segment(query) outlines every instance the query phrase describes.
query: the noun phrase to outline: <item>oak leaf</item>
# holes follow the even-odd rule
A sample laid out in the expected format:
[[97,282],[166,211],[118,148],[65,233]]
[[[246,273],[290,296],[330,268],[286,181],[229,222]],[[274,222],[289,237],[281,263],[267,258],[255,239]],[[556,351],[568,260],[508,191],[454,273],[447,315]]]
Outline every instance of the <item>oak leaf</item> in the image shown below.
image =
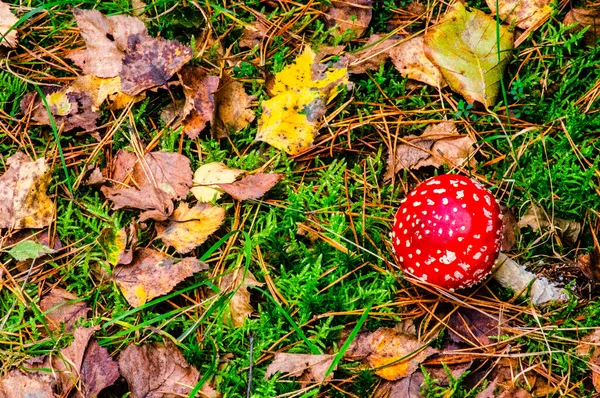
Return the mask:
[[[424,37],[424,50],[426,55],[440,70],[444,78],[452,89],[464,96],[469,103],[477,101],[488,107],[493,106],[500,91],[500,84],[504,70],[509,61],[513,43],[513,35],[505,25],[497,25],[495,19],[476,9],[467,10],[462,3],[455,3],[453,7],[447,12],[442,21],[430,28]],[[497,28],[499,33],[499,40],[496,35]]]
[[135,250],[132,262],[128,265],[118,265],[113,272],[113,279],[121,289],[123,294],[131,306],[137,307],[154,298],[168,293],[179,283],[195,273],[208,268],[206,264],[193,257],[188,257],[178,261],[161,252],[146,248]]
[[20,229],[27,228],[42,228],[48,226],[54,220],[55,206],[46,193],[51,181],[51,173],[48,169],[44,157],[33,162],[25,153],[18,152],[6,160],[9,168],[0,178],[0,228]]
[[332,6],[325,15],[325,19],[329,29],[337,25],[336,33],[339,35],[350,31],[354,39],[362,36],[368,27],[372,17],[372,0],[331,0]]
[[329,381],[333,378],[333,372],[326,377],[326,373],[331,365],[335,356],[331,354],[318,355],[310,354],[275,353],[273,362],[267,368],[264,378],[267,379],[274,375],[276,372],[286,373],[293,377],[297,377],[301,384],[315,383],[320,384]]
[[127,382],[132,398],[159,398],[184,397],[188,396],[199,380],[199,371],[194,367],[188,364],[176,346],[167,339],[164,344],[152,343],[139,346],[131,344],[121,353],[118,360],[121,373]]
[[9,5],[0,1],[0,46],[11,47],[15,47],[17,44],[17,33],[16,29],[11,28],[18,22],[18,18],[10,11]]
[[74,8],[73,13],[81,34],[86,43],[86,49],[71,53],[69,57],[87,74],[91,74],[103,78],[111,78],[119,75],[122,68],[122,62],[128,47],[128,40],[131,35],[142,34],[147,34],[147,30],[143,22],[137,18],[124,15],[106,16],[96,10],[85,10]]
[[189,252],[206,241],[208,237],[218,230],[223,222],[225,215],[225,209],[205,203],[198,203],[195,207],[189,208],[187,203],[181,202],[177,209],[174,211],[168,222],[156,224],[157,236],[166,244],[175,248],[178,252],[183,254]]
[[223,276],[219,285],[222,292],[234,292],[227,309],[223,315],[224,321],[231,321],[234,327],[241,327],[244,323],[245,319],[251,315],[254,310],[250,303],[250,293],[247,287],[256,286],[262,286],[263,283],[258,282],[254,276],[250,271],[246,271],[244,276],[244,269],[238,269],[230,273]]
[[293,155],[308,149],[314,140],[317,133],[317,124],[320,118],[325,114],[325,104],[337,94],[337,86],[348,83],[346,68],[341,68],[323,71],[315,62],[315,53],[307,46],[303,53],[297,57],[294,63],[286,66],[283,70],[276,75],[272,90],[273,98],[262,103],[262,116],[259,122],[256,140],[264,141],[275,147]]
[[373,332],[360,332],[345,353],[344,358],[352,361],[359,360],[368,364],[371,368],[375,368],[375,374],[387,380],[397,380],[412,374],[426,358],[439,351],[423,344],[416,338],[414,325],[410,321],[406,321],[393,328],[382,327]]

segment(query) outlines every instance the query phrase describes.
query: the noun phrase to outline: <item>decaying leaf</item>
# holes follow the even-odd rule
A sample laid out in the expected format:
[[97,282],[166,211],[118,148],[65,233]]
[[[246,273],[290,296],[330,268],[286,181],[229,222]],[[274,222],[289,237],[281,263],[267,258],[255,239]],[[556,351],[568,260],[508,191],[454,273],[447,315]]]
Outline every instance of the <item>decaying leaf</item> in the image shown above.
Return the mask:
[[422,398],[421,391],[421,386],[425,379],[423,373],[419,371],[415,371],[415,372],[397,381],[385,381],[379,385],[374,393],[373,398]]
[[121,79],[121,89],[123,93],[134,96],[147,89],[163,85],[192,58],[193,52],[191,48],[183,45],[175,40],[167,40],[160,37],[154,38],[146,34],[132,34],[128,38],[126,55],[123,59],[120,75]]
[[493,15],[498,11],[500,18],[509,24],[514,24],[518,27],[525,30],[536,26],[542,21],[548,18],[552,9],[550,0],[497,0],[485,0]]
[[390,153],[388,159],[388,168],[384,177],[385,180],[391,180],[393,175],[404,169],[417,169],[428,166],[439,167],[446,164],[452,167],[469,165],[474,167],[476,162],[473,156],[474,151],[473,146],[475,142],[469,135],[459,135],[455,125],[451,120],[435,124],[429,125],[421,136],[411,135],[403,138],[407,143],[397,144],[394,154]]
[[266,17],[261,14],[261,17],[255,21],[249,24],[244,26],[242,34],[239,43],[240,48],[252,48],[260,44],[261,40],[266,37],[269,30],[268,21]]
[[262,103],[263,114],[259,122],[256,140],[263,141],[290,154],[296,154],[309,148],[317,134],[317,124],[320,118],[325,114],[325,103],[336,95],[338,85],[347,84],[348,80],[346,68],[335,69],[322,72],[315,63],[315,53],[307,46],[304,51],[293,64],[287,66],[280,72],[276,76],[272,92],[274,97]]
[[51,181],[51,173],[48,169],[44,157],[33,162],[25,153],[17,152],[6,161],[9,168],[0,178],[0,228],[20,229],[27,228],[42,228],[50,225],[54,217],[55,207],[51,199],[47,196],[46,192]]
[[193,139],[197,138],[208,122],[212,122],[215,109],[215,101],[214,94],[217,90],[219,83],[219,77],[210,75],[202,69],[197,67],[185,66],[179,74],[183,85],[183,89],[186,99],[182,114],[183,118],[184,131],[189,138]]
[[70,58],[87,74],[91,74],[103,78],[110,78],[118,76],[121,72],[123,59],[128,46],[128,40],[131,35],[148,34],[143,22],[137,18],[124,15],[117,15],[108,17],[96,10],[85,10],[74,8],[73,13],[81,34],[86,43],[86,49],[71,53]]
[[22,398],[26,397],[37,398],[54,398],[54,396],[51,384],[44,380],[40,380],[34,376],[24,374],[17,370],[13,370],[0,379],[0,397],[5,398]]
[[64,325],[64,330],[69,333],[73,332],[76,323],[82,318],[86,321],[88,309],[87,304],[79,299],[76,295],[70,293],[63,289],[56,287],[40,301],[40,309],[45,313],[45,319],[50,330],[60,330],[63,323]]
[[[168,152],[155,152],[147,153],[142,160],[136,160],[135,156],[125,151],[119,151],[114,162],[114,180],[124,183],[130,177],[129,187],[124,187],[120,184],[115,186],[103,186],[101,189],[105,196],[112,201],[115,209],[124,208],[133,208],[145,210],[140,216],[140,222],[150,218],[161,221],[166,220],[174,208],[172,200],[180,200],[186,197],[192,184],[192,173],[189,159],[181,154]],[[131,168],[131,163],[135,160],[135,163]]]
[[146,248],[135,250],[131,264],[127,265],[118,265],[113,272],[113,278],[132,307],[137,307],[154,298],[170,292],[180,282],[197,272],[208,269],[208,265],[193,257],[188,257],[178,261],[161,252]]
[[[500,83],[505,68],[509,61],[513,43],[513,35],[506,26],[497,24],[494,18],[476,9],[467,10],[463,4],[458,2],[446,14],[443,20],[429,29],[424,38],[424,48],[425,54],[440,70],[444,78],[453,90],[463,95],[469,103],[477,101],[487,106],[493,106],[500,91]],[[499,34],[499,42],[496,33],[498,28]]]
[[215,104],[215,115],[211,125],[213,134],[217,138],[228,137],[230,133],[234,133],[240,131],[255,119],[254,111],[250,109],[251,103],[256,97],[247,95],[244,89],[243,84],[231,78],[229,75],[225,74],[220,87],[214,96]]
[[517,224],[520,229],[527,227],[532,228],[535,232],[540,232],[544,230],[549,230],[557,235],[561,240],[564,245],[570,246],[576,243],[581,231],[581,224],[575,221],[567,220],[555,217],[551,217],[544,209],[536,205],[530,205],[519,220]]
[[364,73],[369,70],[378,70],[382,64],[390,58],[394,48],[399,42],[401,38],[397,36],[386,38],[384,36],[373,34],[369,38],[360,51],[343,56],[342,58],[347,64],[348,72],[352,74]]
[[423,44],[424,40],[422,34],[409,40],[394,47],[390,52],[391,59],[396,69],[405,77],[419,81],[432,86],[441,88],[447,85],[441,74],[439,69],[426,57]]
[[225,209],[205,203],[199,202],[196,206],[189,208],[187,203],[181,202],[170,218],[166,223],[156,223],[157,236],[167,245],[172,246],[180,253],[188,253],[196,247],[205,242],[207,238],[219,229],[225,217]]
[[245,271],[245,279],[243,269],[239,269],[222,277],[219,286],[221,291],[228,292],[234,291],[235,292],[229,303],[228,308],[223,315],[224,321],[232,323],[234,327],[241,327],[247,317],[251,315],[253,311],[250,301],[250,293],[247,287],[256,286],[262,286],[263,284],[257,281],[254,276],[250,271]]
[[11,47],[15,47],[17,44],[17,33],[16,29],[10,29],[18,22],[18,18],[10,11],[9,5],[4,3],[0,0],[0,46]]
[[376,369],[374,373],[387,380],[397,380],[411,375],[426,358],[439,351],[416,340],[414,325],[410,321],[406,321],[393,328],[380,328],[373,332],[360,332],[350,346],[344,356],[345,360],[354,361],[359,360]]
[[596,392],[600,394],[600,330],[597,329],[592,332],[584,336],[580,341],[580,344],[576,347],[577,355],[581,357],[585,356],[589,356],[589,362],[591,370],[591,375],[592,383]]
[[258,200],[267,192],[277,184],[281,178],[281,174],[271,173],[259,173],[247,176],[238,181],[224,184],[217,184],[221,189],[230,195],[235,199],[241,201],[251,199]]
[[505,252],[509,252],[512,248],[516,242],[516,234],[518,230],[517,221],[513,212],[509,207],[501,206],[502,220],[503,227],[502,230],[502,240],[501,251]]
[[[49,106],[51,114],[57,126],[65,131],[69,131],[78,128],[89,130],[96,128],[96,122],[101,113],[92,109],[93,102],[91,97],[87,94],[83,92],[68,92],[63,88],[53,86],[51,87],[45,87],[41,90],[45,93],[45,98]],[[25,95],[20,105],[23,113],[30,114],[33,120],[47,125],[51,124],[47,108],[37,92],[32,92]]]
[[237,169],[232,169],[228,167],[223,163],[219,162],[214,162],[205,164],[198,168],[194,174],[193,181],[193,186],[190,190],[199,202],[209,202],[215,199],[219,199],[222,195],[223,191],[219,189],[218,184],[226,184],[234,182],[238,176],[242,175],[245,171]]
[[328,28],[338,26],[337,34],[342,34],[350,31],[354,38],[358,38],[362,36],[368,27],[372,17],[372,0],[331,0],[332,6],[328,11],[325,16]]
[[600,283],[600,252],[596,247],[589,253],[582,254],[577,257],[577,266],[587,278],[591,280],[593,284]]
[[106,227],[101,232],[97,239],[98,243],[105,255],[107,262],[112,265],[117,265],[125,252],[127,240],[127,236],[125,229],[117,230],[111,227]]
[[91,100],[91,107],[92,111],[98,111],[102,103],[111,96],[114,96],[120,93],[121,87],[120,77],[117,76],[112,78],[100,78],[93,75],[83,75],[85,76],[80,76],[66,88],[65,93],[69,93],[73,92],[78,93],[83,93],[89,96]]
[[455,343],[466,343],[472,346],[484,346],[490,344],[498,339],[491,340],[490,336],[497,337],[502,334],[501,326],[502,320],[487,315],[480,311],[468,308],[461,308],[452,313],[448,322],[448,331],[450,340]]
[[315,383],[319,384],[332,380],[333,373],[329,374],[326,379],[325,375],[332,363],[335,355],[327,354],[323,355],[303,354],[275,353],[273,362],[267,368],[265,375],[266,380],[278,372],[289,374],[290,376],[297,377],[299,382],[303,384]]
[[564,25],[568,25],[577,24],[573,31],[578,31],[586,27],[590,27],[584,34],[584,39],[587,46],[594,46],[600,36],[600,9],[596,8],[592,8],[588,9],[584,8],[572,8],[566,15],[563,22]]
[[199,380],[199,373],[197,369],[187,363],[175,345],[168,340],[165,340],[165,345],[154,343],[138,346],[132,343],[119,355],[119,366],[121,373],[128,383],[132,398],[159,398],[184,397],[188,396]]
[[95,398],[103,389],[112,385],[118,379],[120,375],[118,363],[112,359],[105,348],[100,346],[97,341],[93,340],[87,346],[81,366],[80,373],[81,381],[80,390],[75,393],[75,398],[83,397],[88,398]]

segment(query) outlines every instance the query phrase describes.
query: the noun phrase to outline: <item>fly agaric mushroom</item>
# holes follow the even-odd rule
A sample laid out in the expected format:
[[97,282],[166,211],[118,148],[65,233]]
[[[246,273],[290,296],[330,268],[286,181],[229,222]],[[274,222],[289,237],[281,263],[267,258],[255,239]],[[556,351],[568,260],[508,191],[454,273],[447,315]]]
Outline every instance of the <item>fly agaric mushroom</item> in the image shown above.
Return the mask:
[[490,273],[497,263],[494,276],[501,285],[520,293],[530,288],[532,303],[537,306],[552,301],[562,301],[567,297],[562,290],[543,277],[537,278],[535,274],[527,271],[519,264],[500,252],[502,231],[502,218],[499,204],[491,192],[480,184],[466,177],[458,175],[443,175],[430,178],[417,186],[406,198],[396,214],[391,234],[393,250],[401,267],[419,279],[451,290],[468,287],[481,281]]
[[421,280],[453,290],[470,286],[484,279],[490,272],[497,259],[501,245],[502,224],[500,206],[490,191],[467,177],[456,175],[441,175],[427,180],[419,185],[409,194],[396,214],[391,234],[394,251],[401,267]]

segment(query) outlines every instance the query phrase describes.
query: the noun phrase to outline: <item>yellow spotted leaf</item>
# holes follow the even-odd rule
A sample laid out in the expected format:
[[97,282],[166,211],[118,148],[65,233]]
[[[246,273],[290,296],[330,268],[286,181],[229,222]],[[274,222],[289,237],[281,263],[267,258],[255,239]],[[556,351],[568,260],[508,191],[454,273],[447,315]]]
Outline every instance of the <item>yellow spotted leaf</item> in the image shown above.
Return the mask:
[[[467,10],[463,4],[456,2],[440,23],[430,28],[428,32],[424,37],[424,51],[428,59],[439,68],[444,78],[452,89],[464,96],[469,103],[476,101],[489,107],[494,105],[500,90],[500,84],[505,68],[508,63],[513,45],[513,35],[505,25],[497,26],[494,18],[476,9]],[[496,30],[499,29],[499,40],[497,43]]]
[[86,75],[78,77],[67,89],[66,92],[82,92],[88,95],[92,101],[92,110],[98,110],[101,104],[110,96],[120,93],[121,85],[121,80],[119,76],[111,78],[102,78],[92,75]]
[[53,93],[46,95],[46,99],[53,115],[62,116],[66,116],[70,114],[71,110],[71,103],[69,99],[64,91],[58,91]]
[[262,103],[263,114],[259,122],[256,140],[263,141],[290,154],[296,154],[309,148],[313,142],[318,131],[318,121],[324,114],[326,110],[325,106],[338,92],[337,87],[348,83],[348,77],[346,68],[328,69],[316,61],[316,54],[307,46],[303,53],[297,57],[294,63],[287,66],[276,75],[272,91],[274,97]]
[[172,246],[180,253],[188,253],[196,247],[200,245],[221,226],[225,215],[225,210],[221,208],[205,203],[198,203],[194,208],[188,208],[188,204],[183,201],[173,213],[168,222],[156,224],[157,236],[167,245]]

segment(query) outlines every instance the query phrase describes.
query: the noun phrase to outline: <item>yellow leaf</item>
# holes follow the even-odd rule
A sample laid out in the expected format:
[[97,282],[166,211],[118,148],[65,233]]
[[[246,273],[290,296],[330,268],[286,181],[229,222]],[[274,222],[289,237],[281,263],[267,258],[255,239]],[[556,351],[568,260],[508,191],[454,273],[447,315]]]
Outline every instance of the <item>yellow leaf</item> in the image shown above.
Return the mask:
[[111,78],[102,78],[91,75],[85,75],[77,78],[69,87],[66,91],[69,92],[82,92],[88,95],[92,100],[92,110],[98,110],[101,104],[111,95],[120,93],[121,87],[121,80],[119,76]]
[[175,248],[180,253],[187,253],[204,242],[212,234],[221,226],[225,215],[225,210],[221,208],[204,203],[199,203],[194,207],[189,209],[187,203],[182,202],[176,210],[174,211],[170,221],[165,223],[159,223],[156,225],[157,235],[164,243]]
[[71,105],[70,101],[65,92],[61,91],[58,91],[53,93],[46,95],[46,100],[51,111],[53,115],[62,116],[70,115],[69,114],[71,110]]
[[296,154],[310,147],[317,133],[317,122],[325,114],[325,104],[338,94],[337,86],[348,83],[347,69],[343,68],[328,70],[320,72],[321,66],[315,62],[316,56],[310,48],[306,47],[303,53],[297,57],[294,63],[287,66],[276,75],[272,91],[274,97],[262,103],[263,114],[259,122],[256,140],[263,141],[290,154]]
[[211,202],[214,198],[219,199],[222,195],[223,191],[218,188],[218,184],[222,184],[233,183],[239,175],[244,174],[243,170],[229,168],[224,164],[220,162],[214,162],[203,165],[195,171],[193,179],[193,186],[190,190],[199,202]]

